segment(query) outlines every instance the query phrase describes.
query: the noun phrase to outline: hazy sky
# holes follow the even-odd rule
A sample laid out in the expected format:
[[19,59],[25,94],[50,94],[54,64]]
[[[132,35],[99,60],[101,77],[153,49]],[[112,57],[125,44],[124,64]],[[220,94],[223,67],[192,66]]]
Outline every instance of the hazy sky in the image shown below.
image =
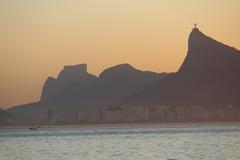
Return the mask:
[[149,70],[159,72],[173,72],[177,71],[186,55],[188,34],[193,27],[193,23],[198,23],[198,27],[206,34],[220,41],[240,49],[240,0],[0,0],[0,107],[10,107],[17,104],[22,104],[38,100],[41,92],[42,86],[48,76],[56,76],[63,66],[72,64],[87,63],[90,72],[98,75],[103,69],[121,63],[129,63],[135,67],[142,70]]

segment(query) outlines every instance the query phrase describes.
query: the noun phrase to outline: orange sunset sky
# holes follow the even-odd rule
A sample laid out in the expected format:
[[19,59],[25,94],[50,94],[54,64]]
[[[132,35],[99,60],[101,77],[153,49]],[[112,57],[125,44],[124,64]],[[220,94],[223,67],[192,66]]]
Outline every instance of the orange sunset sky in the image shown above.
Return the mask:
[[129,63],[135,67],[142,70],[149,70],[157,72],[173,72],[177,71],[187,53],[187,40],[194,23],[198,23],[198,28],[206,34],[224,43],[234,47],[240,49],[240,0],[0,0],[0,107],[4,108],[8,108],[15,105],[38,101],[44,81],[50,76],[56,77],[58,73],[64,65],[87,63],[89,72],[97,75],[104,69],[111,66],[122,63]]

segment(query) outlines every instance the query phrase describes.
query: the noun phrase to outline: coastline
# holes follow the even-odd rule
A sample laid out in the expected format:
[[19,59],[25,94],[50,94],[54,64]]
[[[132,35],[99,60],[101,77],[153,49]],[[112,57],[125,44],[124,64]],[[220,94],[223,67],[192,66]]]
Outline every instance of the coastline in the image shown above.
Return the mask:
[[[44,125],[39,128],[39,130],[44,129],[46,129],[69,128],[88,129],[95,128],[95,129],[100,128],[117,128],[121,127],[125,128],[132,127],[157,127],[161,128],[161,127],[165,128],[169,128],[194,127],[208,126],[225,125],[223,126],[233,125],[240,126],[240,122],[181,122],[177,123],[169,122],[162,123],[158,122],[151,122],[147,123],[104,123],[86,124],[82,124],[56,125]],[[33,126],[31,125],[26,125],[22,126],[0,126],[0,130],[3,129],[28,129]]]

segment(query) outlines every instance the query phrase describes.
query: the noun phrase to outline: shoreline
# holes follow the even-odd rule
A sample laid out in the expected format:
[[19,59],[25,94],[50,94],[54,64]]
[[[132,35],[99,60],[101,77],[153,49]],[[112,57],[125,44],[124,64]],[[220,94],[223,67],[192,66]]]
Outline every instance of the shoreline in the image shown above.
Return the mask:
[[[225,125],[223,126],[233,125],[240,126],[240,122],[178,122],[180,123],[166,122],[162,123],[158,122],[150,122],[148,123],[105,123],[87,124],[69,124],[63,125],[43,125],[38,129],[49,129],[54,128],[52,129],[63,128],[80,128],[78,129],[85,128],[110,128],[129,127],[154,127],[152,126],[167,128],[187,127],[191,127],[192,126],[197,127],[204,126],[208,126]],[[25,125],[23,126],[0,126],[0,129],[28,129],[31,127],[33,127],[33,125]]]

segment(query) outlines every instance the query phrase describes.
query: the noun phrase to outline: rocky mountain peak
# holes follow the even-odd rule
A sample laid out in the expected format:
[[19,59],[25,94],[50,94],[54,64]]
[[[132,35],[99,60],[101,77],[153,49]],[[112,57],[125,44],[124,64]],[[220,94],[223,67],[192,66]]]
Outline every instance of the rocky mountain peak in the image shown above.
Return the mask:
[[125,63],[124,64],[120,64],[109,68],[104,70],[100,75],[100,78],[106,78],[113,77],[118,76],[116,77],[121,76],[119,77],[130,74],[135,71],[137,71],[134,67],[129,64]]
[[85,63],[81,64],[73,65],[64,66],[63,70],[62,70],[58,76],[58,79],[60,79],[68,77],[74,77],[80,74],[86,74],[87,72],[87,64],[83,64]]

